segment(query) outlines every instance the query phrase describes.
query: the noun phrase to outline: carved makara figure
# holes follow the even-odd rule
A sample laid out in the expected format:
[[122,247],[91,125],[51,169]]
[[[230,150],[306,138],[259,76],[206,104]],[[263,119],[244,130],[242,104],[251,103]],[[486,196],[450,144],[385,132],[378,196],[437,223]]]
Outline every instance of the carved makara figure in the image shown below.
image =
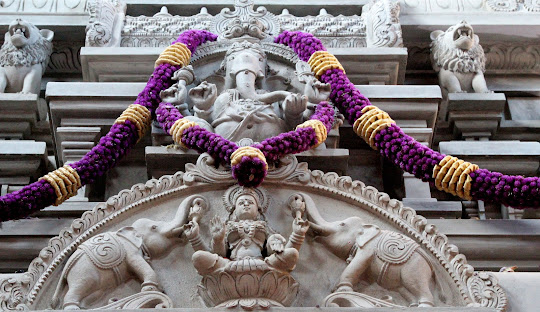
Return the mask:
[[197,194],[185,199],[179,207],[175,217],[169,222],[146,219],[139,219],[130,226],[124,227],[117,231],[98,234],[80,245],[66,263],[51,303],[53,308],[57,306],[61,295],[66,285],[68,288],[64,296],[62,305],[64,309],[80,309],[84,304],[84,299],[90,296],[99,295],[108,289],[112,288],[134,277],[141,281],[141,291],[160,291],[158,277],[148,261],[167,255],[174,247],[186,241],[183,237],[183,226],[191,219],[196,221],[206,209],[207,205],[206,200]]
[[427,256],[416,242],[402,234],[397,232],[382,230],[375,225],[365,224],[360,217],[351,217],[341,221],[328,222],[321,217],[313,201],[308,195],[299,193],[290,197],[289,204],[290,208],[304,207],[310,226],[310,233],[316,237],[316,241],[322,244],[331,252],[348,263],[339,280],[336,292],[353,292],[357,284],[364,278],[368,281],[372,281],[389,290],[397,290],[412,306],[427,307],[434,307],[434,299],[430,287],[433,271]]
[[37,27],[21,19],[15,19],[9,26],[8,31],[5,35],[5,39],[0,52],[0,93],[30,93],[39,94],[40,90],[42,76],[47,66],[52,49],[52,40],[54,35],[53,31],[46,29],[39,30]]
[[439,30],[433,31],[430,36],[432,41],[431,46],[431,59],[433,68],[438,73],[440,86],[449,93],[461,93],[465,92],[486,93],[491,93],[487,87],[484,75],[486,59],[483,49],[479,44],[479,37],[473,32],[473,28],[465,21],[461,22],[449,28],[445,31]]
[[[208,304],[231,306],[231,300],[246,298],[262,299],[263,303],[259,302],[259,307],[288,305],[296,295],[297,285],[289,274],[295,268],[299,255],[299,251],[309,226],[308,222],[298,218],[294,219],[292,226],[293,231],[288,241],[281,235],[277,233],[273,233],[265,220],[264,212],[268,203],[260,189],[252,189],[236,186],[231,188],[225,198],[230,215],[225,224],[218,217],[214,217],[211,222],[210,229],[212,238],[210,248],[203,242],[199,232],[199,226],[196,221],[192,221],[185,225],[185,233],[195,251],[192,258],[192,262],[199,274],[206,278],[203,282],[203,290],[216,285],[215,283],[205,284],[209,278],[218,276],[222,285],[217,286],[226,289],[221,296],[216,295],[219,291],[211,289],[212,296],[206,296]],[[253,294],[241,293],[234,293],[230,288],[241,289],[247,288],[233,285],[245,283],[246,280],[251,281],[259,281],[260,285],[255,282],[247,286],[252,288]],[[285,278],[289,283],[270,284],[262,282],[269,276],[268,280],[279,280]],[[259,287],[271,287],[265,291],[260,291]],[[284,286],[291,289],[274,290]],[[242,279],[246,275],[250,275],[250,279]],[[223,275],[231,276],[223,280]]]
[[[302,94],[282,90],[268,91],[262,89],[263,82],[267,75],[267,56],[259,44],[244,41],[233,43],[227,52],[221,66],[221,71],[225,73],[224,84],[224,91],[218,95],[216,85],[205,82],[189,90],[189,96],[193,105],[194,121],[229,140],[234,141],[239,141],[244,138],[249,138],[256,142],[291,130],[306,119],[305,113],[309,103],[317,104],[322,101],[327,99],[330,92],[330,86],[319,82],[315,79],[307,79],[298,73],[299,79],[303,79],[305,87]],[[179,83],[164,91],[162,95],[180,105],[185,99],[185,85],[190,83],[194,80],[186,79],[187,83]]]

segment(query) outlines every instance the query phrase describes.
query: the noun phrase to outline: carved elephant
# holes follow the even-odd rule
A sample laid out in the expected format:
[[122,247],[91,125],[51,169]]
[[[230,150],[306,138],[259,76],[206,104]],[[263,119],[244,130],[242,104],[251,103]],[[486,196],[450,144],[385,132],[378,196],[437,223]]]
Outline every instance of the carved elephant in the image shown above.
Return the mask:
[[433,273],[428,257],[416,242],[402,234],[397,232],[382,230],[375,225],[365,224],[360,217],[351,217],[341,221],[329,222],[322,218],[313,201],[310,197],[304,194],[299,193],[292,196],[289,200],[289,205],[294,211],[301,207],[310,224],[310,235],[314,236],[316,241],[322,244],[331,252],[348,263],[339,280],[337,291],[353,291],[353,287],[363,278],[377,283],[384,288],[397,291],[414,306],[425,307],[434,307],[434,302],[430,286]]
[[176,245],[186,242],[183,236],[184,226],[191,219],[200,217],[200,212],[206,210],[207,204],[206,200],[198,195],[187,197],[180,205],[174,218],[170,221],[156,221],[148,219],[139,219],[130,226],[124,227],[114,232],[107,232],[94,236],[80,245],[66,263],[52,300],[52,308],[57,307],[62,291],[67,284],[68,288],[65,294],[62,307],[67,310],[80,309],[83,300],[98,291],[103,291],[121,284],[134,277],[141,281],[142,291],[155,291],[159,289],[159,284],[157,275],[148,261],[167,255]]

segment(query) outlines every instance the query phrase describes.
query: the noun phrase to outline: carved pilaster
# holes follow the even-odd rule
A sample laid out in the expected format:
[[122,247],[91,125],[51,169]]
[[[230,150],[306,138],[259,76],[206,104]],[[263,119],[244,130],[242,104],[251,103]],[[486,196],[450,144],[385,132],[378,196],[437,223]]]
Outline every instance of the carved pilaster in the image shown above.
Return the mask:
[[120,38],[126,10],[126,5],[124,2],[117,0],[93,0],[88,3],[88,10],[90,17],[89,22],[86,28],[86,46],[93,47],[103,47],[120,46]]

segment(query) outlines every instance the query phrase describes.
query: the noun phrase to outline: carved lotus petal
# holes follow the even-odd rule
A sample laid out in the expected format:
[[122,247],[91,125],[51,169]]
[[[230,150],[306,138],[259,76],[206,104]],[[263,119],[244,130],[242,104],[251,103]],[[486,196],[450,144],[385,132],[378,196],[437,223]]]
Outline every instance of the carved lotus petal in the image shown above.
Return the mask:
[[259,297],[268,298],[273,298],[273,295],[278,287],[278,280],[276,274],[273,272],[268,272],[262,276],[260,282],[258,295]]
[[208,303],[212,303],[221,302],[220,300],[223,293],[219,290],[219,283],[215,277],[211,276],[206,276],[203,280],[201,285],[199,285],[199,294],[203,297],[204,301]]
[[237,284],[235,280],[230,274],[224,272],[220,274],[220,283],[219,287],[221,292],[220,300],[215,302],[222,302],[229,299],[234,298],[240,298],[241,294],[237,291],[236,284]]
[[252,310],[256,308],[257,306],[257,299],[249,298],[245,299],[240,299],[239,302],[240,306],[246,310]]
[[254,274],[242,274],[237,280],[236,288],[240,296],[241,297],[245,298],[246,297],[252,297],[256,296],[259,287],[258,286],[258,278],[256,278]]

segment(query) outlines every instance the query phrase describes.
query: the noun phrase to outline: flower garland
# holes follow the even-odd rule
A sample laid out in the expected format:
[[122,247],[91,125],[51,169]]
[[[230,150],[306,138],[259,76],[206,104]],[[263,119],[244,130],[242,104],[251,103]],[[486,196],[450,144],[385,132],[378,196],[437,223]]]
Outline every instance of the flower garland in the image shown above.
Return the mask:
[[[288,154],[301,152],[317,146],[325,140],[333,122],[334,109],[326,102],[320,103],[311,119],[300,125],[294,130],[246,147],[240,147],[218,135],[210,132],[183,117],[172,104],[160,102],[159,93],[172,85],[172,76],[175,71],[188,64],[191,56],[200,44],[216,40],[218,36],[206,31],[190,30],[183,33],[158,58],[154,72],[135,102],[126,109],[96,146],[79,161],[59,168],[20,190],[0,197],[0,221],[21,218],[50,205],[58,205],[75,194],[80,187],[93,182],[114,166],[143,136],[149,125],[154,114],[166,132],[172,135],[175,142],[202,152],[207,152],[220,163],[231,165],[233,177],[243,186],[257,186],[263,181],[268,169],[268,160],[274,161]],[[320,40],[307,33],[285,31],[275,38],[275,42],[289,46],[297,53],[300,59],[307,62],[320,80],[331,85],[330,98],[353,126],[354,131],[385,157],[404,170],[425,181],[432,182],[439,189],[466,199],[493,201],[518,208],[540,207],[540,177],[509,176],[498,172],[492,172],[454,157],[443,155],[423,145],[404,133],[386,113],[372,105],[355,87],[347,77],[343,68],[334,56],[326,51]]]
[[[293,32],[285,31],[275,38],[275,42],[286,45],[293,49],[303,61],[308,61],[313,71],[320,76],[320,80],[331,85],[331,90],[330,98],[345,116],[357,134],[363,138],[372,148],[379,150],[380,154],[404,170],[423,180],[433,183],[438,189],[468,200],[480,200],[496,202],[517,208],[540,208],[540,177],[534,177],[512,176],[479,168],[477,165],[469,163],[455,157],[444,155],[423,145],[404,133],[386,113],[372,105],[366,97],[361,94],[347,77],[343,69],[332,55],[326,51],[321,42],[311,34],[300,32]],[[317,58],[323,61],[314,62]]]
[[117,164],[120,159],[143,137],[145,132],[150,127],[151,117],[161,100],[159,96],[160,91],[169,88],[173,82],[171,78],[175,71],[189,63],[189,58],[198,46],[208,41],[215,41],[217,36],[207,31],[189,30],[180,35],[172,45],[164,51],[156,63],[155,69],[143,91],[139,94],[134,104],[130,105],[115,122],[108,133],[100,139],[99,143],[79,161],[69,164],[52,172],[17,191],[0,197],[0,221],[23,218],[41,209],[51,205],[58,205],[70,197],[76,195],[79,188],[84,185],[92,183]]
[[326,140],[327,134],[331,129],[334,119],[334,110],[328,102],[323,101],[316,106],[315,112],[309,120],[297,126],[296,130],[287,132],[264,140],[251,146],[239,147],[235,143],[225,139],[218,134],[213,133],[184,118],[174,105],[164,102],[160,103],[156,112],[157,120],[165,131],[172,136],[175,142],[188,148],[195,149],[200,153],[207,152],[220,164],[231,164],[232,174],[241,186],[256,187],[262,183],[267,173],[268,167],[268,161],[276,161],[286,155],[303,152],[319,145]]

